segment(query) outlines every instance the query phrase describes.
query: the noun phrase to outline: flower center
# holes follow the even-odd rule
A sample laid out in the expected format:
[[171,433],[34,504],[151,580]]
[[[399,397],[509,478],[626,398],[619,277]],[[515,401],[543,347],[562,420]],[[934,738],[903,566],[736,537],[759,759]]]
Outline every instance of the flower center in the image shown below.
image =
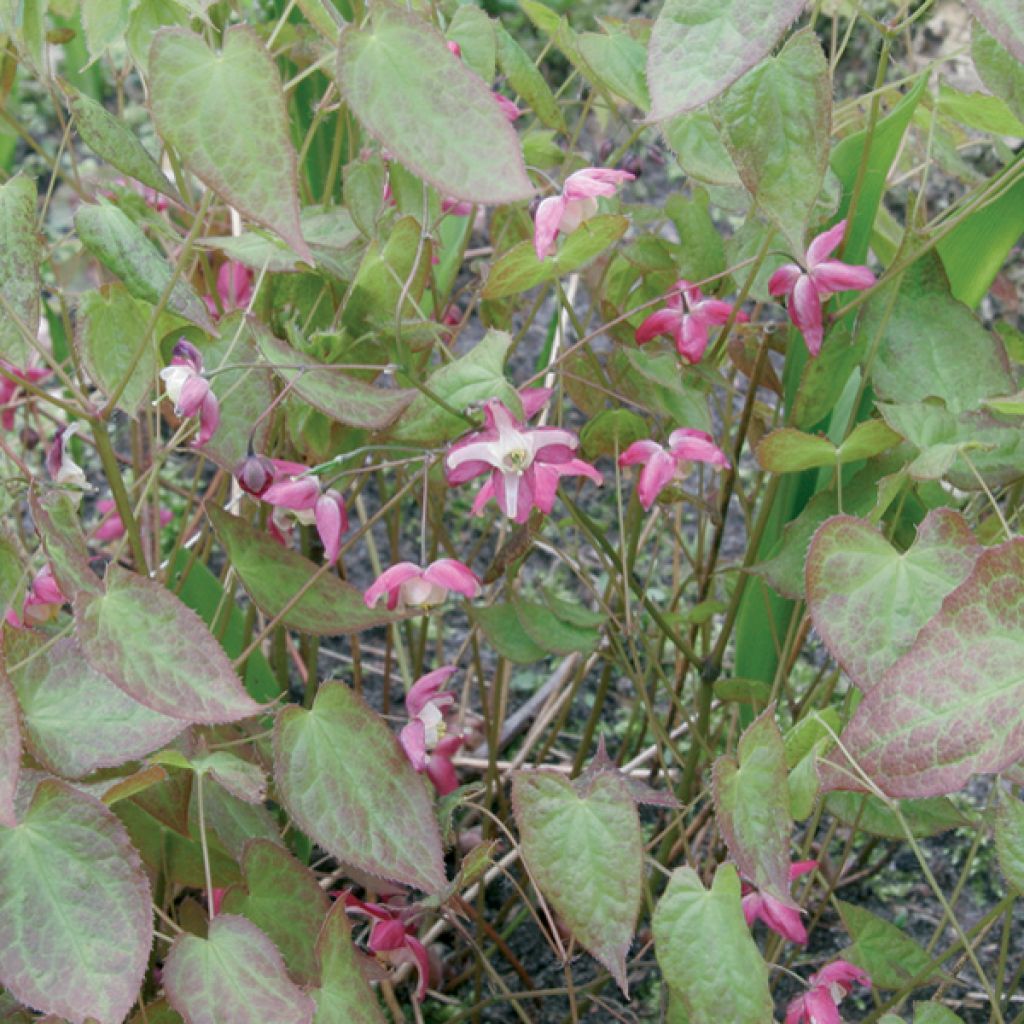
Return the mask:
[[506,471],[520,473],[524,471],[528,466],[530,461],[530,452],[524,448],[511,448],[503,453],[502,458],[502,468]]

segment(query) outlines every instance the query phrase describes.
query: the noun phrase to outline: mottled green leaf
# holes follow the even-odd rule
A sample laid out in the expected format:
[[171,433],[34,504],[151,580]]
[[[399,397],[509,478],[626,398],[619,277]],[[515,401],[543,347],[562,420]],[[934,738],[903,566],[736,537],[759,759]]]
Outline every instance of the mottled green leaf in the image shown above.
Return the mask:
[[338,900],[327,915],[316,942],[316,953],[320,968],[320,987],[309,990],[316,1003],[315,1024],[384,1024],[384,1017],[378,1005],[377,998],[360,970],[351,936],[351,927],[343,902]]
[[521,627],[530,640],[546,652],[563,655],[574,653],[589,653],[595,649],[600,639],[600,633],[591,626],[570,622],[553,614],[549,606],[523,600],[515,595],[512,602]]
[[971,820],[946,797],[937,797],[894,801],[900,815],[875,795],[836,791],[829,794],[826,803],[827,810],[845,824],[872,835],[901,840],[906,839],[906,831],[900,821],[901,815],[914,838],[922,838],[971,824]]
[[488,641],[501,656],[517,664],[529,664],[543,660],[548,656],[546,650],[534,642],[524,630],[514,607],[511,603],[501,603],[493,605],[473,607],[470,611],[471,617],[484,633]]
[[972,58],[976,69],[986,87],[997,96],[1003,99],[1018,118],[1024,119],[1024,65],[1003,47],[1000,42],[983,27],[980,22],[975,22],[972,31]]
[[518,94],[542,124],[555,131],[565,131],[566,127],[561,110],[548,84],[529,56],[508,32],[499,23],[495,25],[498,61],[510,85]]
[[913,1024],[963,1024],[962,1019],[951,1010],[941,1003],[933,1001],[928,1002],[918,1001],[913,1004],[914,1013]]
[[447,39],[459,45],[463,62],[477,74],[485,83],[490,83],[495,76],[496,44],[494,23],[481,8],[473,4],[465,4],[457,8],[446,30]]
[[965,4],[970,12],[985,28],[989,33],[999,39],[1002,43],[1018,61],[1024,63],[1024,11],[1019,0],[965,0]]
[[36,185],[32,179],[19,175],[0,186],[0,308],[0,356],[20,368],[32,362],[35,350],[27,339],[36,337],[40,316],[40,248],[36,233]]
[[283,846],[275,820],[265,806],[242,801],[214,782],[204,782],[204,808],[207,822],[232,857],[241,860],[246,844],[256,839]]
[[797,472],[812,468],[841,465],[870,458],[892,447],[900,441],[901,437],[881,420],[871,419],[859,423],[842,444],[836,446],[825,436],[807,434],[789,427],[776,429],[759,442],[756,452],[762,468],[777,473]]
[[994,819],[994,832],[999,865],[1005,879],[1018,891],[1024,892],[1024,804],[1016,797],[999,789],[996,813]]
[[[19,723],[19,709],[15,694],[6,674],[0,668],[0,827],[13,827],[17,823],[14,803],[20,769],[21,755],[21,729]],[[5,649],[4,657],[5,661],[10,659]]]
[[118,44],[121,40],[127,27],[130,5],[129,0],[81,0],[81,13],[86,42],[90,57],[95,60],[101,57],[107,49]]
[[844,958],[864,969],[870,976],[873,987],[888,989],[902,988],[912,979],[928,968],[931,957],[896,926],[864,908],[841,900],[836,900],[843,924],[855,942],[841,953]]
[[601,85],[645,112],[651,107],[645,74],[647,50],[642,42],[622,30],[615,30],[606,26],[606,33],[585,32],[579,35],[576,40],[580,55],[583,59],[585,71]]
[[710,111],[703,108],[672,118],[661,125],[662,130],[681,167],[689,176],[710,184],[737,187],[742,184],[736,169]]

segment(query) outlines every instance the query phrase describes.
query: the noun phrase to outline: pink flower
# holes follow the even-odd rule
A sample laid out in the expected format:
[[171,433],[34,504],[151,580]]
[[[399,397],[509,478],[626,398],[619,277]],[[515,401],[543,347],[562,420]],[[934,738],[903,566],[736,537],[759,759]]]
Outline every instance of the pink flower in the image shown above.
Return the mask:
[[516,121],[522,112],[514,102],[499,92],[495,90],[493,95],[503,114],[510,123]]
[[538,206],[535,219],[534,245],[538,260],[545,260],[555,249],[555,240],[558,233],[570,233],[586,220],[595,215],[598,209],[597,197],[612,197],[621,183],[635,179],[635,175],[630,172],[603,168],[586,168],[570,175],[564,182],[562,193],[558,196],[546,198]]
[[[742,900],[743,911],[748,925],[752,927],[755,920],[760,919],[771,929],[791,942],[806,944],[808,937],[798,910],[781,902],[772,896],[749,887]],[[808,860],[794,863],[790,866],[789,875],[790,882],[817,867],[817,860]]]
[[846,223],[845,219],[812,240],[805,254],[806,270],[794,263],[781,266],[771,277],[767,288],[773,296],[786,295],[790,319],[802,334],[812,357],[819,354],[823,339],[822,305],[834,292],[846,290],[863,290],[875,283],[875,274],[865,266],[853,266],[826,257],[835,250],[845,235]]
[[704,432],[687,428],[680,428],[670,433],[668,450],[653,440],[642,440],[632,443],[619,457],[620,466],[644,463],[637,486],[637,494],[644,509],[649,510],[661,491],[674,480],[684,479],[690,470],[690,463],[695,461],[704,462],[720,468],[729,468],[730,464],[726,456],[714,443],[710,435]]
[[[262,493],[262,500],[278,508],[289,510],[299,522],[308,525],[315,523],[328,563],[333,564],[338,556],[342,534],[348,530],[347,513],[342,496],[334,488],[324,489],[316,477],[305,475],[307,467],[282,460],[271,460],[278,471],[275,482]],[[280,479],[280,473],[287,474],[287,479]]]
[[242,490],[254,497],[261,497],[272,484],[276,476],[276,469],[272,460],[265,456],[254,453],[250,445],[248,454],[235,468],[233,474]]
[[[474,505],[474,515],[493,496],[504,514],[518,523],[526,522],[533,507],[550,512],[559,476],[567,473],[592,475],[598,471],[572,458],[579,439],[570,431],[553,427],[525,427],[499,399],[491,399],[484,406],[486,428],[471,434],[454,444],[446,457],[448,484],[459,484],[484,474],[490,474],[484,488],[485,496],[479,495]],[[561,473],[544,471],[540,468],[570,463]]]
[[[124,524],[116,510],[116,503],[111,499],[102,499],[96,502],[96,509],[103,517],[91,535],[95,541],[105,542],[116,540],[123,536],[125,532]],[[162,507],[159,511],[159,520],[161,527],[169,524],[173,518],[172,512]]]
[[838,1004],[852,989],[855,983],[871,988],[871,980],[865,971],[842,959],[834,961],[809,978],[809,992],[792,1000],[787,1008],[785,1024],[842,1024],[838,1010]]
[[5,617],[8,624],[17,629],[40,625],[50,620],[67,600],[53,574],[51,567],[47,564],[35,576],[24,599],[21,619],[12,608],[8,609]]
[[392,966],[398,967],[405,963],[412,963],[416,969],[418,977],[416,999],[422,1003],[426,995],[429,972],[429,961],[426,949],[417,937],[415,927],[407,921],[411,910],[404,908],[394,908],[380,904],[361,901],[347,890],[339,894],[348,913],[365,916],[371,920],[371,926],[367,947],[380,960]]
[[399,739],[408,759],[417,772],[425,772],[441,796],[446,795],[458,787],[458,780],[451,759],[463,742],[461,735],[447,735],[445,712],[455,704],[455,692],[440,689],[457,669],[449,665],[424,675],[409,690],[406,697],[406,707],[411,721],[401,730]]
[[35,384],[49,376],[51,371],[47,368],[29,367],[21,370],[5,360],[0,360],[0,366],[9,376],[0,376],[0,426],[5,430],[12,430],[15,424],[15,410],[16,400],[21,389],[21,383]]
[[203,359],[198,349],[184,338],[180,338],[174,349],[170,365],[160,371],[160,377],[164,381],[166,394],[174,403],[176,416],[185,417],[199,416],[199,432],[192,445],[199,446],[207,443],[215,433],[220,419],[219,404],[209,382],[203,375]]
[[429,608],[442,603],[451,590],[471,599],[480,595],[481,581],[469,568],[459,561],[445,558],[435,561],[424,569],[410,562],[397,563],[383,572],[366,591],[364,598],[367,607],[374,607],[383,595],[387,594],[387,609],[392,610],[399,608]]
[[221,265],[218,272],[216,288],[220,302],[220,310],[212,296],[208,295],[202,297],[211,316],[216,319],[221,313],[225,314],[238,309],[246,309],[252,298],[252,273],[248,267],[237,261],[228,261]]
[[[646,318],[636,331],[635,338],[638,344],[644,344],[660,334],[668,334],[674,338],[677,351],[686,363],[695,364],[701,360],[709,341],[708,326],[726,324],[733,311],[733,305],[722,300],[704,297],[700,289],[685,280],[679,280],[667,300],[666,308],[657,311]],[[738,322],[744,322],[749,318],[741,312],[735,317]]]
[[53,481],[61,485],[69,485],[80,490],[90,489],[85,473],[73,459],[70,452],[70,439],[77,432],[79,424],[77,422],[57,430],[46,456],[46,465],[48,473]]

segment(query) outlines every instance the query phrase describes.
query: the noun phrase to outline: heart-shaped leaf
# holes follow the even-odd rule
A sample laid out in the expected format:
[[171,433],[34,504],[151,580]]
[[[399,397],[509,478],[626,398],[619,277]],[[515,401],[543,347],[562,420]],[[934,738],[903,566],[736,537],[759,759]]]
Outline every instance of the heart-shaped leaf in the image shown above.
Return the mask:
[[275,775],[281,799],[292,818],[312,838],[339,859],[374,875],[432,892],[443,889],[445,878],[439,829],[424,778],[416,773],[383,720],[343,683],[322,684],[310,711],[290,705],[279,714],[274,733]]
[[[898,927],[867,909],[838,899],[837,905],[844,925],[854,942],[841,952],[842,957],[864,969],[870,976],[873,987],[884,989],[899,989],[927,970],[931,961],[931,956]],[[927,972],[924,981],[917,981],[918,985],[927,983]]]
[[842,444],[837,447],[827,437],[809,434],[787,427],[773,431],[758,443],[756,453],[762,468],[775,473],[797,472],[812,468],[841,465],[869,458],[896,445],[901,440],[900,435],[881,420],[871,419],[858,424]]
[[320,968],[320,987],[310,990],[317,1007],[314,1024],[385,1024],[375,995],[360,970],[351,936],[351,928],[345,909],[344,901],[338,900],[330,910],[316,941],[316,953]]

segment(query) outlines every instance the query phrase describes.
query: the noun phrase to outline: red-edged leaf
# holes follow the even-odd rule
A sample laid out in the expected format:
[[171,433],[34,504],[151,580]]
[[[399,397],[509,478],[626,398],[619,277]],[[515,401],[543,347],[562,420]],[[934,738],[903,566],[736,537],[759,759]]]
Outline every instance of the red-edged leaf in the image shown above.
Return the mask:
[[329,912],[316,942],[316,953],[320,969],[320,987],[309,991],[318,1006],[313,1024],[384,1024],[384,1019],[372,990],[360,970],[351,936],[351,929],[343,901],[337,901]]
[[19,723],[17,702],[10,682],[0,668],[0,826],[13,827],[16,823],[14,801],[20,768],[21,752],[21,732]]
[[973,16],[1020,62],[1024,63],[1024,11],[1019,0],[965,0],[966,6]]

